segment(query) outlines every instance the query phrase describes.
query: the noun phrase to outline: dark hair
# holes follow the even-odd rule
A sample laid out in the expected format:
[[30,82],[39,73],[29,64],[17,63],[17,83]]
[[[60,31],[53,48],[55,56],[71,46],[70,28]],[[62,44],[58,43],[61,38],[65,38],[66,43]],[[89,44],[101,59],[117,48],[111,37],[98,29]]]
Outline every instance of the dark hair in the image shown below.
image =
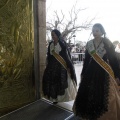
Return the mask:
[[98,27],[104,36],[105,38],[106,34],[104,27],[99,23],[97,23],[92,26],[94,27]]
[[61,34],[59,30],[55,29],[51,31],[54,32],[57,36],[59,39],[61,36]]

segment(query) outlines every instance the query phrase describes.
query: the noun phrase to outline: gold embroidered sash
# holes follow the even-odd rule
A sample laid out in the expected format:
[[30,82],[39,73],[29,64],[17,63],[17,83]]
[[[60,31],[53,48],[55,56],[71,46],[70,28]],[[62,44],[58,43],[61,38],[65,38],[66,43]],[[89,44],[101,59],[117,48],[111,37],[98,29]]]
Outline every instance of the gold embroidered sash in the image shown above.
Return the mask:
[[[68,72],[69,77],[70,75],[70,71],[68,71],[66,62],[65,62],[63,58],[53,50],[52,49],[52,53],[55,58],[59,61]],[[74,80],[72,79],[74,86],[76,86],[76,84]],[[76,92],[77,92],[77,88],[75,87]]]
[[53,50],[52,53],[55,58],[61,63],[66,70],[67,70],[67,66],[66,63],[62,57]]
[[114,73],[110,66],[98,55],[94,47],[93,40],[89,41],[87,45],[87,49],[90,54],[95,61],[109,74],[114,80],[115,78]]

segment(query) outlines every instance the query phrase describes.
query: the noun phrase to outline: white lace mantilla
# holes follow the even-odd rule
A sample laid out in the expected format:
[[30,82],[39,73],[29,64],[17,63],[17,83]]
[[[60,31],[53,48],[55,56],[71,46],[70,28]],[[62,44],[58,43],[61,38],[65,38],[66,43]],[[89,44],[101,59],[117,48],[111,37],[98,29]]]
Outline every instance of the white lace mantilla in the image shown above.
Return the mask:
[[87,47],[87,48],[90,53],[94,50],[96,51],[96,52],[101,58],[105,55],[106,51],[104,47],[104,45],[102,41],[97,49],[96,50],[93,42],[93,40],[92,40],[88,42]]
[[103,42],[102,42],[96,50],[97,54],[102,58],[106,53],[106,50],[105,50]]
[[61,47],[58,42],[55,46],[54,43],[51,43],[50,48],[50,54],[53,55],[52,53],[53,49],[58,55],[61,50]]

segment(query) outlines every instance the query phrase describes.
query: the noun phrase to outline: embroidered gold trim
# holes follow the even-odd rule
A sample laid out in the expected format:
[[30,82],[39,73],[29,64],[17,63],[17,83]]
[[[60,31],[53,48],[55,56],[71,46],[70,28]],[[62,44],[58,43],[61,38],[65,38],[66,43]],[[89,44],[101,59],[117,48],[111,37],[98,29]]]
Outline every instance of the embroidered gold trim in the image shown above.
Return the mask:
[[[68,73],[70,77],[70,73],[67,68],[67,65],[63,58],[53,50],[52,51],[53,55],[63,66],[68,72]],[[74,85],[76,86],[76,84],[74,80],[72,79]],[[75,88],[77,92],[77,88],[75,86]]]
[[66,63],[63,58],[59,55],[53,50],[52,52],[54,57],[63,65],[63,66],[67,71],[67,67]]
[[97,54],[95,48],[94,47],[93,40],[92,40],[88,42],[87,47],[88,51],[93,58],[105,71],[114,79],[115,79],[114,73],[110,66]]
[[95,61],[103,68],[104,68],[104,71],[105,69],[107,73],[114,79],[115,79],[114,73],[110,66],[102,59],[101,58],[98,54],[97,56],[97,53],[92,53],[94,54],[91,54]]

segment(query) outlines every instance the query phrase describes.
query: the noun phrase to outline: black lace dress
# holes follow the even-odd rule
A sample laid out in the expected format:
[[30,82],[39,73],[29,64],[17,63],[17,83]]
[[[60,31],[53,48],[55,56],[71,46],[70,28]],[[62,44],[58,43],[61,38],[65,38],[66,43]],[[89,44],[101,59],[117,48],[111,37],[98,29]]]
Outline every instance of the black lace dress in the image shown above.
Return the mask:
[[[85,58],[85,59],[82,72],[81,75],[82,77],[80,85],[78,91],[76,99],[73,108],[76,115],[84,119],[93,120],[99,120],[97,119],[104,120],[118,120],[120,119],[120,116],[115,115],[117,114],[117,113],[120,109],[120,98],[118,91],[114,84],[116,84],[114,80],[112,80],[106,71],[91,57],[87,50],[86,49]],[[103,57],[103,60],[109,64],[112,68],[116,77],[120,78],[120,69],[119,71],[117,60],[116,60],[114,48],[112,44],[110,43],[108,44],[109,41],[103,41],[104,47],[106,50],[106,52]],[[116,106],[116,102],[118,106],[118,108],[113,107]],[[113,116],[111,116],[107,114],[105,113],[108,113],[112,115]],[[111,95],[113,94],[116,94],[116,96]],[[114,115],[112,114],[115,112],[116,112]],[[114,92],[113,90],[114,87]],[[119,97],[115,97],[118,96],[119,96]],[[114,100],[114,105],[113,103]],[[119,116],[119,119],[118,118]]]
[[[73,87],[73,83],[71,86],[70,82],[74,82],[72,81],[73,79],[75,83],[76,81],[76,77],[74,67],[72,63],[70,55],[68,50],[67,49],[66,43],[63,41],[59,41],[58,44],[58,48],[56,48],[58,52],[58,53],[66,62],[67,66],[70,70],[71,74],[69,81],[68,80],[68,73],[67,71],[59,61],[52,55],[51,51],[52,47],[51,48],[52,44],[54,48],[53,42],[50,43],[48,48],[47,59],[48,62],[46,68],[44,72],[42,85],[43,91],[44,96],[45,96],[52,101],[63,102],[75,99],[75,95],[76,95],[74,88],[70,88],[70,87]],[[72,94],[70,93],[71,89],[74,95],[70,95]],[[70,91],[69,92],[69,87],[70,89]]]

